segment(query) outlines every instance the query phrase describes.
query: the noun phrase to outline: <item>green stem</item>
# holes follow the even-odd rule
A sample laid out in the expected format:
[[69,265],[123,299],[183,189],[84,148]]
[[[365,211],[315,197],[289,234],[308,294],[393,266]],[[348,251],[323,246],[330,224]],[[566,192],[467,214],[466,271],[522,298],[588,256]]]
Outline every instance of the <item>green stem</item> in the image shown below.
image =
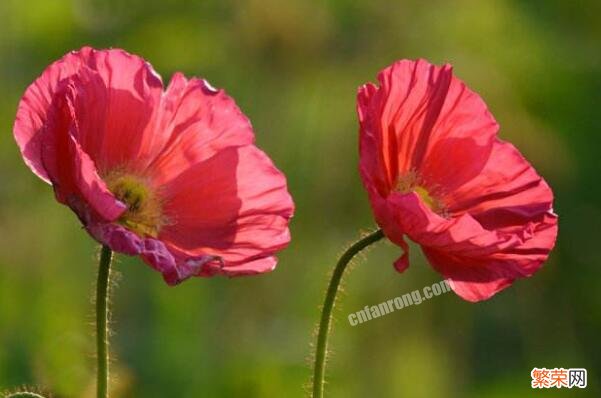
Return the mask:
[[324,379],[326,356],[329,333],[332,315],[332,311],[342,276],[348,264],[355,255],[370,245],[378,241],[384,237],[383,231],[379,229],[362,238],[349,247],[340,258],[335,268],[330,281],[322,310],[317,340],[314,369],[313,382],[313,398],[322,398],[324,389]]
[[97,398],[108,398],[109,361],[108,348],[108,301],[110,273],[110,269],[112,257],[112,250],[107,246],[103,245],[101,251],[98,273],[96,299],[96,332],[97,354]]

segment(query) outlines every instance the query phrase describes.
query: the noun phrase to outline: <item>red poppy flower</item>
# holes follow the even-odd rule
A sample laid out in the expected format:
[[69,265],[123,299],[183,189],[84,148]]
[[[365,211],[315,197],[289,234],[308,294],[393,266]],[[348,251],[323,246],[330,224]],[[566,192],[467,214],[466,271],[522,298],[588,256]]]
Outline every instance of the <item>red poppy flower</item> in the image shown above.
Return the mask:
[[422,60],[416,62],[403,60],[381,71],[378,76],[380,85],[366,84],[358,91],[358,111],[360,123],[360,174],[377,221],[387,237],[404,249],[404,255],[394,263],[400,273],[408,267],[406,236],[420,245],[425,255],[434,268],[450,281],[453,289],[459,296],[470,301],[484,300],[507,287],[516,279],[530,276],[540,268],[554,245],[557,233],[557,218],[552,209],[553,195],[551,189],[522,156],[515,147],[497,138],[498,125],[480,97],[454,76],[450,65],[439,67]]
[[98,51],[90,48],[82,48],[53,63],[26,91],[19,105],[13,132],[25,161],[34,173],[53,186],[57,200],[73,210],[93,237],[117,252],[141,256],[145,262],[162,273],[167,283],[175,284],[191,276],[234,275],[255,274],[272,270],[276,264],[274,253],[287,245],[290,239],[288,224],[293,212],[293,203],[287,191],[285,176],[276,169],[269,158],[253,144],[254,136],[250,123],[231,98],[202,79],[187,79],[180,73],[175,74],[165,91],[160,77],[145,60],[119,49]]

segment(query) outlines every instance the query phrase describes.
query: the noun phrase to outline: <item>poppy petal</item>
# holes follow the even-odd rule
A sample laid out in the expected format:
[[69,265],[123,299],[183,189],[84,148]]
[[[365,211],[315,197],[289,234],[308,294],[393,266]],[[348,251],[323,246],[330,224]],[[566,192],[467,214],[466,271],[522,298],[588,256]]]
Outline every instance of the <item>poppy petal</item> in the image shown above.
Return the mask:
[[59,85],[79,70],[81,63],[78,53],[71,52],[49,66],[26,90],[19,104],[13,130],[16,141],[20,149],[25,162],[33,172],[46,182],[50,182],[41,157],[42,135],[42,130],[47,118],[48,110]]
[[[551,189],[513,145],[497,140],[493,146],[489,157],[485,165],[479,174],[454,190],[447,193],[446,198],[450,211],[454,213],[468,212],[483,220],[487,217],[492,222],[485,222],[492,227],[493,217],[489,217],[497,209],[508,209],[525,210],[525,207],[538,208],[542,207],[549,210],[552,206],[553,196]],[[528,219],[528,214],[524,214],[523,219]]]
[[221,257],[225,264],[224,272],[229,273],[230,266],[239,265],[250,259],[272,253],[285,247],[290,239],[287,224],[293,212],[293,203],[287,191],[285,178],[273,165],[267,156],[254,146],[225,148],[213,157],[192,167],[165,185],[164,190],[170,194],[165,199],[165,213],[170,221],[162,229],[159,237],[169,245],[191,256],[202,254],[209,254]]
[[47,68],[41,76],[29,86],[20,102],[14,128],[14,135],[26,162],[34,172],[48,182],[48,176],[42,165],[41,154],[41,147],[43,127],[49,110],[60,86],[68,79],[77,78],[80,82],[78,97],[74,105],[80,126],[80,134],[77,138],[82,147],[96,164],[99,170],[104,170],[127,162],[131,159],[137,159],[140,145],[162,93],[162,84],[160,78],[144,60],[119,49],[103,50],[98,51],[85,46],[81,50],[71,52]]
[[[435,269],[451,280],[463,283],[456,285],[463,289],[457,293],[472,301],[486,299],[509,284],[501,281],[510,281],[532,275],[546,260],[554,244],[557,231],[557,217],[549,210],[540,209],[538,215],[529,217],[531,221],[519,228],[486,230],[474,217],[466,213],[460,216],[447,219],[441,217],[428,208],[415,193],[403,194],[391,194],[390,202],[397,210],[397,221],[408,236],[422,246],[424,252]],[[476,284],[472,289],[469,285],[470,281]]]
[[211,157],[221,150],[228,147],[248,145],[254,143],[254,136],[250,122],[237,106],[232,98],[227,95],[224,91],[215,89],[204,79],[194,79],[186,80],[184,76],[178,73],[173,78],[162,101],[162,114],[158,124],[158,130],[165,132],[164,141],[160,144],[163,148],[149,167],[148,173],[153,175],[154,182],[159,186],[164,184],[189,168]]
[[[76,138],[80,131],[75,119],[73,103],[73,86],[67,86],[64,90],[67,94],[55,97],[55,104],[49,112],[42,137],[44,149],[42,156],[43,165],[48,177],[52,183],[58,200],[63,203],[73,208],[81,219],[86,220],[92,216],[86,213],[91,210],[96,215],[107,221],[114,221],[126,210],[125,205],[116,199],[99,176],[94,163],[80,145]],[[80,206],[83,202],[87,206]]]
[[163,242],[157,239],[146,237],[141,237],[121,225],[108,223],[93,223],[87,226],[88,231],[99,241],[112,249],[113,251],[129,255],[139,255],[149,265],[156,270],[162,273],[164,280],[170,285],[176,285],[192,276],[196,276],[203,271],[203,267],[210,262],[215,260],[215,257],[207,255],[195,256],[196,257],[183,256],[178,252],[172,253]]
[[81,132],[78,138],[82,146],[94,161],[102,174],[120,167],[131,170],[142,169],[152,155],[144,152],[147,141],[157,134],[154,127],[154,121],[157,115],[162,94],[162,83],[160,78],[147,62],[122,50],[111,50],[97,51],[93,50],[85,55],[85,66],[81,67],[76,76],[78,93],[74,104]]
[[485,256],[473,256],[451,253],[423,246],[424,253],[434,268],[452,282],[451,287],[457,294],[466,300],[474,302],[488,299],[499,291],[507,287],[516,279],[532,276],[543,264],[547,260],[549,251],[553,248],[557,234],[557,217],[549,214],[544,217],[544,221],[537,224],[532,232],[532,237],[522,243]]

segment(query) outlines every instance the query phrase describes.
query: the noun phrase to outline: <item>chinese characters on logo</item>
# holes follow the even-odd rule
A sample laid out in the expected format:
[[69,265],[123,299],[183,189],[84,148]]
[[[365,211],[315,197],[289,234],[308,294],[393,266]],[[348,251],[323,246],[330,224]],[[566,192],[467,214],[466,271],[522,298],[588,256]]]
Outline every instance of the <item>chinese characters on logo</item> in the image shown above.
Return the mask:
[[531,375],[532,379],[531,384],[532,388],[571,388],[575,387],[580,388],[586,388],[587,384],[587,370],[583,368],[568,368],[570,369],[558,368],[549,369],[545,368],[532,368]]

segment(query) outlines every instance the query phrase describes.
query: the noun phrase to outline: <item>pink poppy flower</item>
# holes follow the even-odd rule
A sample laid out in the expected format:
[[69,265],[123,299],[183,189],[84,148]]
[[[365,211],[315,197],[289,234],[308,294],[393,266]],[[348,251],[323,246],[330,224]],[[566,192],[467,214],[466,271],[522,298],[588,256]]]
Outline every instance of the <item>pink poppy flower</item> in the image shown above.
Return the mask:
[[141,256],[145,262],[162,273],[167,283],[176,284],[191,276],[209,276],[220,274],[231,276],[255,274],[272,270],[276,264],[275,252],[286,247],[290,239],[288,225],[294,207],[283,175],[265,154],[254,145],[254,134],[249,121],[225,92],[212,87],[203,79],[188,79],[176,72],[165,91],[160,77],[146,61],[119,49],[97,51],[87,47],[68,54],[48,67],[26,91],[19,105],[14,128],[14,135],[26,163],[35,174],[53,186],[57,200],[73,209],[93,238],[117,252]]
[[549,186],[513,146],[497,137],[498,125],[480,97],[454,76],[450,65],[434,66],[423,60],[413,61],[402,60],[378,73],[379,87],[369,83],[359,88],[358,95],[358,111],[360,123],[360,174],[365,187],[377,222],[387,237],[405,251],[394,265],[400,273],[408,267],[408,249],[404,236],[419,244],[431,265],[449,281],[454,291],[468,301],[485,300],[507,287],[516,279],[531,276],[541,267],[555,243],[557,232],[557,218],[552,209],[553,195]]

